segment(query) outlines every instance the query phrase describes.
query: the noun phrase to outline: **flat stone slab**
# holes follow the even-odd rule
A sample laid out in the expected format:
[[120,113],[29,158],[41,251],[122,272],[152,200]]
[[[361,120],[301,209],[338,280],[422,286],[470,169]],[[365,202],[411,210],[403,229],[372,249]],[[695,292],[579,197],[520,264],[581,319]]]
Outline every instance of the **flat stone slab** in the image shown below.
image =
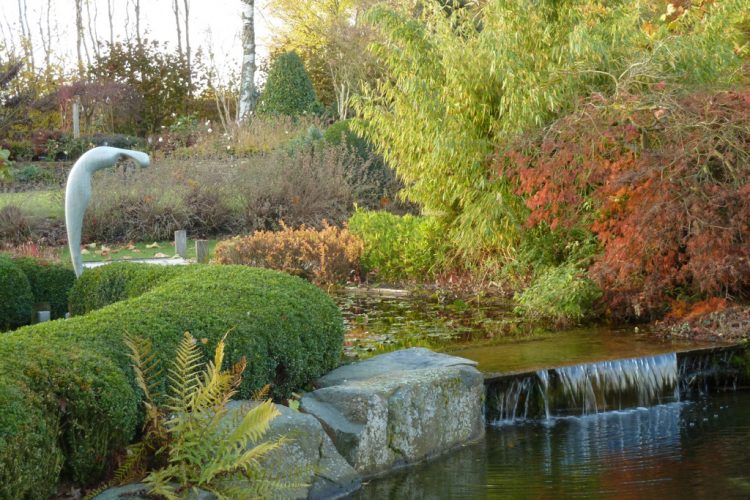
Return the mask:
[[434,369],[444,367],[466,366],[473,367],[477,366],[477,362],[464,358],[435,352],[425,348],[409,348],[376,356],[366,360],[342,366],[323,376],[315,382],[316,387],[320,388],[347,384],[353,382],[371,379],[392,373],[425,369]]
[[433,352],[422,348],[414,348],[381,355],[368,360],[341,367],[321,378],[317,383],[321,388],[304,396],[301,402],[301,410],[314,416],[320,421],[341,455],[364,477],[373,476],[399,466],[417,462],[440,455],[459,445],[479,439],[484,435],[484,388],[483,377],[470,360]]
[[138,263],[158,265],[187,265],[191,263],[190,261],[182,258],[154,258],[150,259],[123,259],[107,261],[87,262],[82,263],[84,268],[94,268],[114,263],[126,262],[129,263]]

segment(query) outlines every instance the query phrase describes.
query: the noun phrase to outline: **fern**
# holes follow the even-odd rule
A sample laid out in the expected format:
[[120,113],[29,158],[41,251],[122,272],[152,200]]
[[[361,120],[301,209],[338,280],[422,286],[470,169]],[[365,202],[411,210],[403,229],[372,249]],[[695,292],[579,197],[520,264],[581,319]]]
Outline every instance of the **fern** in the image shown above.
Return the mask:
[[[213,360],[201,366],[202,354],[195,339],[186,331],[178,347],[174,361],[167,372],[168,387],[165,395],[156,381],[162,372],[150,342],[128,337],[124,340],[129,349],[137,386],[143,391],[146,416],[142,441],[130,447],[127,456],[108,485],[121,484],[126,481],[142,480],[153,494],[169,499],[183,498],[191,492],[201,489],[214,493],[220,499],[268,497],[277,492],[305,486],[294,482],[277,479],[265,469],[264,458],[288,441],[284,438],[258,443],[268,430],[271,422],[279,413],[271,401],[267,399],[249,409],[243,408],[229,413],[227,405],[239,386],[247,363],[244,358],[228,370],[222,370],[225,344],[223,338],[216,347]],[[259,399],[266,399],[270,387],[266,386],[255,395]],[[158,401],[166,401],[164,408],[159,407]]]

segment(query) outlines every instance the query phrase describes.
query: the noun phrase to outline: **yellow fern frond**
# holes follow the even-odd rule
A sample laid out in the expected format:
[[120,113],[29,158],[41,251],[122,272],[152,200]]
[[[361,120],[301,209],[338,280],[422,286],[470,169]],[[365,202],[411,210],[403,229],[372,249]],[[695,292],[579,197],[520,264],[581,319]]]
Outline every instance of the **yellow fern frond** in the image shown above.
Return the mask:
[[190,394],[195,390],[199,380],[201,353],[198,347],[195,339],[191,336],[189,332],[185,332],[176,352],[174,363],[168,372],[168,379],[170,387],[168,405],[169,409],[175,412],[182,412],[189,411]]
[[252,408],[244,417],[240,423],[231,434],[227,437],[226,446],[231,447],[235,447],[242,443],[253,442],[257,441],[268,431],[271,421],[281,414],[271,400],[266,401]]

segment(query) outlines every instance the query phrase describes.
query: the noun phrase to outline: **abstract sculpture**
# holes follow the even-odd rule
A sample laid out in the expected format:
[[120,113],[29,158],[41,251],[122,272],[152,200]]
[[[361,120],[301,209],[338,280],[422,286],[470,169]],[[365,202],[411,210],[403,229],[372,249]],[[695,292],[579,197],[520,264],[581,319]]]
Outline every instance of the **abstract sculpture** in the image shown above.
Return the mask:
[[94,172],[98,170],[114,166],[120,158],[124,157],[132,159],[141,167],[149,167],[150,159],[146,153],[110,147],[96,147],[83,154],[74,165],[70,172],[67,182],[65,200],[65,217],[69,247],[74,270],[79,278],[83,270],[83,266],[81,254],[81,242],[83,218],[91,196],[91,179]]

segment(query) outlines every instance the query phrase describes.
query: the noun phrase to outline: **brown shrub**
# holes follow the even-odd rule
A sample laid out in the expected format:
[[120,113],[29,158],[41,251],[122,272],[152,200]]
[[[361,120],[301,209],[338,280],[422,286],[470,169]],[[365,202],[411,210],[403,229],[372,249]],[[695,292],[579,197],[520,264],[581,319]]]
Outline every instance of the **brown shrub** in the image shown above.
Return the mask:
[[324,218],[334,225],[341,225],[347,220],[359,198],[356,193],[355,178],[351,175],[364,161],[343,147],[315,147],[289,152],[281,150],[268,154],[259,154],[246,158],[227,158],[208,160],[155,159],[151,167],[144,169],[123,166],[97,173],[94,180],[94,190],[84,228],[86,239],[96,241],[114,241],[171,239],[174,230],[185,229],[194,234],[204,236],[278,229],[278,221],[283,220],[291,227],[306,226],[321,228]]
[[16,245],[26,242],[31,236],[31,228],[29,222],[20,209],[13,205],[8,205],[0,208],[0,242],[9,245]]
[[266,231],[259,231],[250,236],[238,237],[219,243],[216,248],[214,262],[221,264],[238,264],[275,269],[302,277],[318,284],[340,283],[359,278],[359,262],[363,249],[363,242],[347,230],[327,225],[324,221],[322,230],[317,230],[303,226],[298,229],[291,229],[281,222],[281,230],[276,232]]

